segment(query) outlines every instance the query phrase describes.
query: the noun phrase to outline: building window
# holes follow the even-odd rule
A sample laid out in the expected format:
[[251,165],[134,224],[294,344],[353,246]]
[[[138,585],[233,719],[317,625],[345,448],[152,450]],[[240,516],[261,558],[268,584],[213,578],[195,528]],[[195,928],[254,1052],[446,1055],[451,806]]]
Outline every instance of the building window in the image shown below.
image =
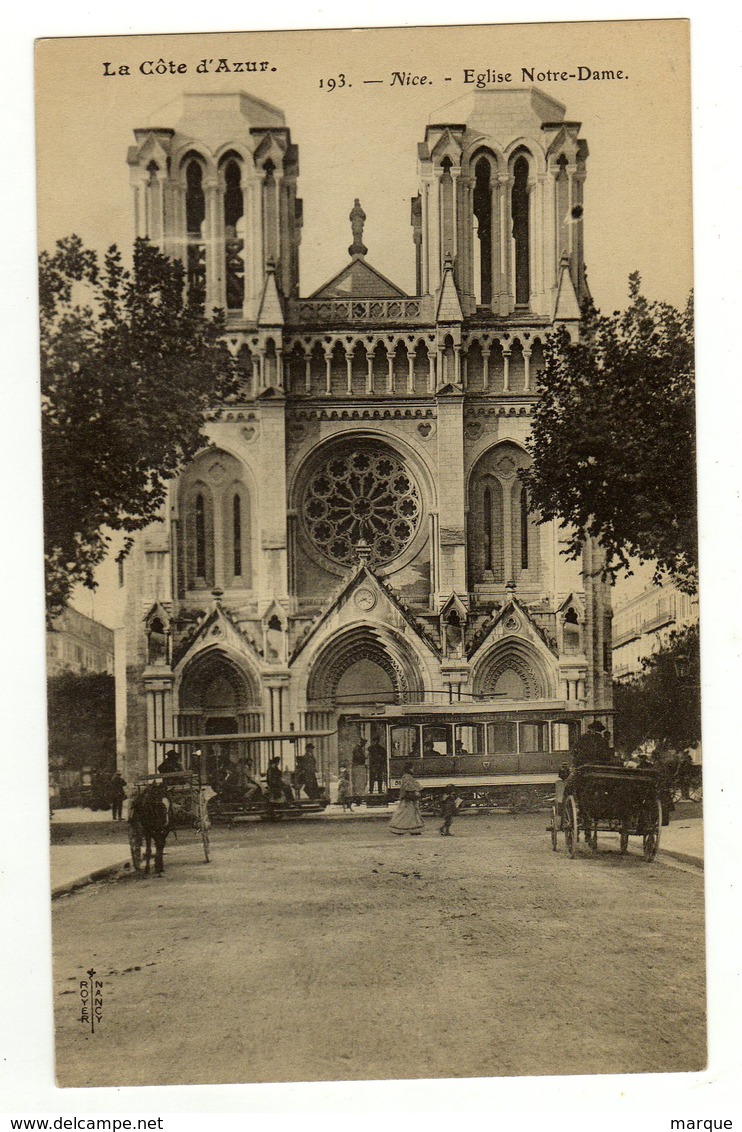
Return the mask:
[[474,287],[477,305],[489,305],[492,300],[492,230],[491,167],[488,160],[482,156],[476,164],[473,200],[475,251]]
[[528,500],[525,486],[522,486],[520,496],[520,547],[521,569],[528,570],[529,566],[528,529]]
[[385,446],[357,441],[353,446],[337,448],[312,474],[304,491],[302,512],[306,531],[312,544],[324,556],[341,565],[350,565],[355,561],[356,547],[363,539],[370,547],[370,563],[383,565],[397,558],[411,543],[420,525],[422,506],[418,487],[400,456]]
[[203,188],[203,169],[200,161],[191,158],[186,167],[186,193],[185,198],[186,210],[187,250],[186,272],[188,297],[194,304],[201,305],[205,304],[206,264],[205,245],[203,228],[205,219],[205,196]]
[[514,242],[515,284],[515,301],[517,306],[524,306],[529,303],[530,293],[530,271],[529,192],[528,188],[529,170],[528,161],[522,156],[515,161],[513,173],[514,177],[512,192],[512,231]]
[[535,517],[530,514],[527,492],[518,475],[518,470],[528,465],[527,453],[511,442],[503,442],[483,454],[472,472],[469,489],[468,556],[471,584],[502,584],[512,579],[535,585],[538,579],[538,533]]
[[241,501],[239,495],[235,494],[233,500],[232,533],[233,555],[233,572],[235,577],[241,577],[242,573],[242,528]]
[[250,512],[249,493],[243,479],[243,467],[237,458],[223,451],[212,448],[198,456],[181,480],[179,491],[181,521],[179,531],[178,592],[182,598],[189,590],[218,587],[222,589],[249,587],[251,583]]
[[240,167],[237,161],[233,159],[227,162],[224,172],[224,209],[226,304],[228,310],[241,310],[244,302],[244,275],[245,271],[244,252],[244,206]]

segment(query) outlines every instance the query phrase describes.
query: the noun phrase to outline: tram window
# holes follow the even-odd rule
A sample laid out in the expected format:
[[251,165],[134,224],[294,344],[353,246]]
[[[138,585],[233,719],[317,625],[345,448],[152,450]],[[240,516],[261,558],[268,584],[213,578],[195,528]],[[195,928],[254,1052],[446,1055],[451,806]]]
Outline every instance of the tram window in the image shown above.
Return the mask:
[[470,725],[455,725],[455,754],[460,755],[480,755],[484,753],[484,724],[472,724]]
[[488,751],[489,755],[517,752],[517,726],[515,722],[498,722],[487,724],[487,733]]
[[539,752],[548,751],[548,723],[541,721],[537,722],[519,722],[520,752]]
[[390,728],[391,749],[390,754],[392,758],[410,758],[419,757],[420,753],[418,731],[417,726],[403,725],[397,725]]
[[431,725],[423,725],[423,755],[427,756],[452,754],[452,728],[448,725]]
[[556,722],[552,724],[552,749],[555,751],[567,751],[571,750],[580,734],[580,726],[578,722]]

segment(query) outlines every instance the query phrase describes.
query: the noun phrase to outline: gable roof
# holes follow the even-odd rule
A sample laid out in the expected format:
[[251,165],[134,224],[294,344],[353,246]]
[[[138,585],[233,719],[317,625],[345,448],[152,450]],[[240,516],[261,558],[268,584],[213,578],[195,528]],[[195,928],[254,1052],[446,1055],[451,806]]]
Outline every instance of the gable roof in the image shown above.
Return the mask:
[[230,646],[238,652],[250,654],[255,662],[262,657],[262,652],[258,647],[243,631],[238,623],[222,605],[218,604],[196,624],[190,635],[183,640],[174,655],[172,664],[173,670],[184,662],[183,661],[208,646],[217,644]]
[[[549,651],[556,655],[558,651],[556,644],[533,618],[528,608],[515,597],[515,595],[507,599],[495,618],[485,623],[480,631],[472,641],[467,654],[468,659],[471,660],[482,651],[490,639],[502,637],[506,619],[517,612],[523,617],[531,636],[535,635]],[[525,634],[520,634],[521,638],[529,636],[528,630]]]
[[324,611],[320,613],[296,644],[289,660],[289,666],[295,661],[323,625],[350,600],[353,593],[364,583],[373,590],[401,616],[430,651],[440,658],[441,653],[437,642],[431,637],[426,628],[397,596],[392,589],[376,576],[366,564],[359,564],[350,578],[346,579]]
[[404,298],[409,296],[367,262],[364,256],[359,254],[353,256],[348,264],[309,297],[311,299],[333,299]]

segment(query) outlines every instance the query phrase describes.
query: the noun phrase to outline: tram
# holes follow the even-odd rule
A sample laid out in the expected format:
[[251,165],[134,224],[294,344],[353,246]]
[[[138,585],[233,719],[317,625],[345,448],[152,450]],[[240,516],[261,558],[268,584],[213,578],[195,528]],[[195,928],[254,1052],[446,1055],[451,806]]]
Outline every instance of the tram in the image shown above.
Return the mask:
[[[464,805],[524,809],[539,806],[552,798],[560,767],[569,760],[569,752],[596,712],[565,707],[564,701],[512,702],[505,705],[490,701],[412,704],[379,704],[356,716],[357,735],[382,746],[387,754],[386,802],[397,800],[404,764],[413,762],[413,773],[422,786],[422,806],[436,806],[438,796],[452,783]],[[366,800],[380,802],[379,796],[369,795]]]

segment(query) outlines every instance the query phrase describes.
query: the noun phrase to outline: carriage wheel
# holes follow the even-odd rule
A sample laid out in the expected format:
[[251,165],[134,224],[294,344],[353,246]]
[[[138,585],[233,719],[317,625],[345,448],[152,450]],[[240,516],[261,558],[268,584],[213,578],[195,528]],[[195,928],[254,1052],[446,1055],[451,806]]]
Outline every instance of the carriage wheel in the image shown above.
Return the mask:
[[629,825],[627,822],[623,822],[620,831],[620,851],[622,855],[626,853],[628,849],[629,839]]
[[558,835],[557,837],[558,829],[557,825],[558,819],[557,805],[553,805],[551,809],[551,816],[552,820],[551,829],[551,838],[552,850],[556,852],[558,847]]
[[574,796],[570,795],[563,803],[563,827],[565,835],[565,848],[570,858],[574,858],[576,853],[578,828],[578,817],[577,808]]
[[135,871],[140,871],[141,867],[142,853],[142,842],[143,836],[141,826],[137,823],[130,823],[129,828],[129,842],[132,864]]
[[656,802],[656,810],[652,819],[652,824],[650,828],[645,831],[643,838],[643,844],[644,860],[650,862],[654,860],[659,846],[662,821],[662,809],[660,801]]

